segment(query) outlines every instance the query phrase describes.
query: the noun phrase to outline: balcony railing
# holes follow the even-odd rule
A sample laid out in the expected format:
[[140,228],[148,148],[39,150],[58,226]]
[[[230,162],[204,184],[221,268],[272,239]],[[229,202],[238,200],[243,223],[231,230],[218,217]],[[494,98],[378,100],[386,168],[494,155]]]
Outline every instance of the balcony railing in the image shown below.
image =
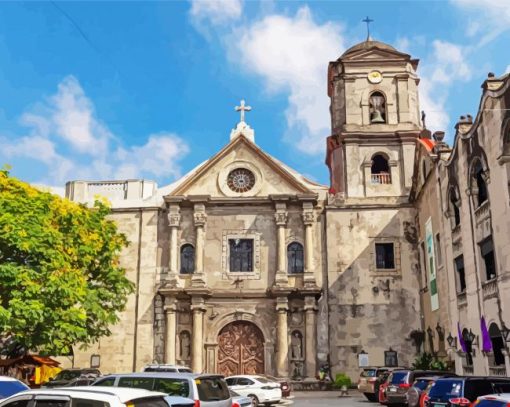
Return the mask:
[[494,376],[501,376],[506,377],[507,375],[507,374],[505,366],[490,366],[489,369],[489,375]]
[[391,184],[391,175],[388,173],[379,173],[377,174],[371,174],[371,183],[374,184]]
[[485,219],[489,216],[490,216],[490,205],[488,200],[486,200],[477,208],[476,208],[474,212],[477,222],[479,222]]
[[127,183],[124,181],[106,181],[104,182],[89,182],[87,186],[88,186],[88,196],[93,197],[96,195],[101,195],[111,199],[126,199]]
[[492,279],[482,283],[482,287],[483,295],[484,300],[495,297],[497,297],[498,293],[498,289],[497,278]]

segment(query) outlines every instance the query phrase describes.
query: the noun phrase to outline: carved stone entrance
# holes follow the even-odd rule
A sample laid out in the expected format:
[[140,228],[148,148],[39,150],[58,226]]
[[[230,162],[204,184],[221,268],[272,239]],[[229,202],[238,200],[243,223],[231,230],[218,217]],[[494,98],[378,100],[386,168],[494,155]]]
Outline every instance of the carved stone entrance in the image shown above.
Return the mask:
[[218,337],[218,373],[227,376],[239,374],[259,374],[264,373],[264,340],[263,335],[259,328],[251,322],[243,321],[236,321],[226,325],[221,331]]

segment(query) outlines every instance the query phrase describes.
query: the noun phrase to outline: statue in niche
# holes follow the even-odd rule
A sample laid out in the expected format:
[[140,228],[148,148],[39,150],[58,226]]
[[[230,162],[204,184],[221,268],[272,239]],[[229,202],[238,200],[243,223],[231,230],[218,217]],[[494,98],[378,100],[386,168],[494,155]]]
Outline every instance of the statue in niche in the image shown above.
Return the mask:
[[182,331],[179,336],[180,340],[180,358],[184,360],[185,360],[189,359],[190,355],[190,335],[188,331]]
[[297,380],[303,379],[303,362],[297,360],[292,362],[293,366],[292,377],[292,379]]
[[298,360],[303,358],[302,348],[303,342],[303,337],[300,331],[297,330],[292,332],[291,339],[291,355],[292,359],[298,359]]

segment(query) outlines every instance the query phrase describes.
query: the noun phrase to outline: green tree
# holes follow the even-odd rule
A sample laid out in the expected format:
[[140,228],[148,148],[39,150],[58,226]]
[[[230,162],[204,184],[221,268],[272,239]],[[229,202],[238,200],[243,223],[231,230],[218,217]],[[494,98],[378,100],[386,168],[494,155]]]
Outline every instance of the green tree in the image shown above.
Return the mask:
[[90,208],[39,190],[9,175],[7,170],[3,168],[0,172],[0,339],[26,351],[30,350],[45,354],[68,354],[72,346],[78,344],[87,345],[111,333],[109,328],[119,320],[118,313],[124,309],[129,294],[133,292],[133,285],[127,278],[124,270],[119,264],[119,253],[127,244],[125,236],[118,231],[114,222],[108,219],[110,209],[105,203],[97,202]]

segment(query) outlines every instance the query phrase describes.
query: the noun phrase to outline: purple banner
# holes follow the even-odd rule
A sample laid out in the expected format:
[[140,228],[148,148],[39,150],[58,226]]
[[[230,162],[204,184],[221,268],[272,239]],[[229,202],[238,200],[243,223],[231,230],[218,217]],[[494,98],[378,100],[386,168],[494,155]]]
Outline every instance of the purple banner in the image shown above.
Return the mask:
[[482,316],[481,320],[481,324],[482,344],[482,351],[485,352],[491,352],[493,348],[492,343],[486,324],[484,317]]

